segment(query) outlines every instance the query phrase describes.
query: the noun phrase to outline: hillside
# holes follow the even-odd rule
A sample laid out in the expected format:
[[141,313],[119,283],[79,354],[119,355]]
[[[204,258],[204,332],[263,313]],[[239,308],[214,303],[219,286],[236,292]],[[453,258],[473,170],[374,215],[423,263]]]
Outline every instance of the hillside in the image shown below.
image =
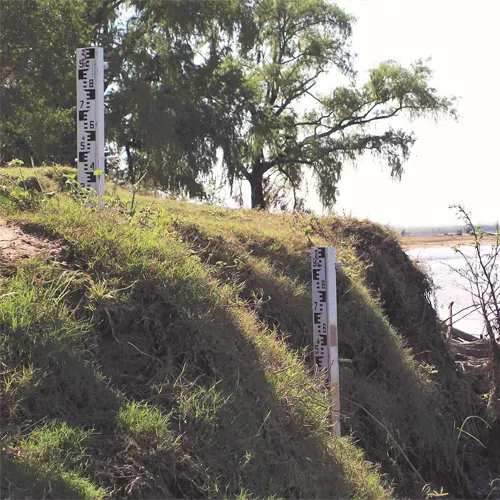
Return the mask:
[[[431,299],[431,284],[406,256],[393,233],[382,226],[349,218],[319,218],[309,215],[275,215],[138,196],[140,210],[130,216],[130,193],[122,190],[101,209],[89,208],[62,192],[69,169],[37,168],[36,181],[49,196],[12,190],[16,183],[33,175],[33,169],[0,169],[0,185],[5,185],[0,212],[6,224],[31,250],[0,254],[0,344],[2,364],[2,498],[207,498],[390,498],[396,495],[413,498],[441,488],[459,497],[474,497],[476,469],[483,463],[477,452],[484,431],[478,419],[466,419],[480,411],[469,381],[458,372],[445,347]],[[338,276],[340,357],[351,360],[341,366],[342,439],[330,438],[327,400],[311,369],[310,247],[333,245],[343,266]]]

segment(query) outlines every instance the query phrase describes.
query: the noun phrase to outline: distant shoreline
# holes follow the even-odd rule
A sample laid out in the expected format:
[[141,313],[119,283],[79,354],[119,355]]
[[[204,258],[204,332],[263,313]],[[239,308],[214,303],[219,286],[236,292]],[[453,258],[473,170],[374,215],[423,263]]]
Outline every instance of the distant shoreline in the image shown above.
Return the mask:
[[[417,236],[400,236],[399,239],[402,247],[408,249],[408,248],[423,247],[449,247],[460,244],[469,245],[473,243],[473,238],[469,235],[429,235],[425,236],[419,235]],[[483,240],[484,244],[493,244],[496,240],[494,236],[485,236]]]

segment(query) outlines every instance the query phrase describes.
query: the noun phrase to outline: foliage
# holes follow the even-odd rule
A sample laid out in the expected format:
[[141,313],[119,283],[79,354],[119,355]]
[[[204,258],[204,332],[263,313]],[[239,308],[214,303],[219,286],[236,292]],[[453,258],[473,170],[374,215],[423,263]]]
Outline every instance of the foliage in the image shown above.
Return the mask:
[[7,190],[4,186],[0,186],[0,205],[9,206],[13,206],[21,210],[34,208],[38,206],[41,198],[38,194],[25,189],[20,186],[15,186],[11,191]]
[[[370,72],[368,81],[357,87],[349,42],[353,19],[338,7],[324,0],[262,0],[256,2],[252,11],[258,35],[251,50],[234,50],[224,55],[224,62],[221,67],[232,84],[227,90],[222,104],[231,123],[219,138],[229,181],[244,179],[250,183],[252,190],[252,207],[266,208],[270,186],[275,183],[293,190],[295,199],[307,170],[316,178],[319,197],[325,206],[334,205],[337,187],[344,164],[356,162],[364,153],[374,153],[387,161],[393,177],[399,178],[415,140],[414,134],[383,124],[392,118],[402,115],[412,118],[454,113],[453,100],[440,96],[430,84],[431,70],[420,60],[407,69],[392,61],[384,62]],[[346,84],[322,91],[318,90],[319,77],[327,73]]]
[[[234,37],[239,38],[243,44],[249,30],[240,23],[246,12],[246,3],[223,0],[188,3],[177,0],[164,3],[148,0],[137,0],[130,3],[135,13],[128,21],[123,43],[121,67],[116,77],[114,89],[110,91],[108,121],[111,140],[127,154],[128,178],[133,184],[146,171],[158,186],[172,193],[185,193],[191,196],[204,196],[201,179],[210,173],[216,160],[216,145],[211,137],[212,132],[219,124],[210,95],[218,91],[212,86],[220,84],[211,80],[219,65],[219,56],[214,50],[216,41],[225,40],[226,51]],[[241,31],[235,33],[238,23]]]
[[425,498],[427,499],[434,498],[440,498],[447,497],[448,493],[444,491],[443,492],[442,486],[439,491],[432,489],[431,485],[427,484],[422,488],[422,494],[423,492]]
[[[399,179],[415,139],[412,133],[385,125],[397,116],[420,117],[454,113],[452,100],[439,95],[430,85],[431,70],[420,60],[407,69],[390,60],[371,70],[368,81],[358,86],[349,43],[353,20],[349,14],[327,0],[207,0],[200,2],[141,0],[11,0],[3,5],[0,29],[0,90],[3,163],[16,156],[28,163],[57,162],[72,163],[75,149],[75,111],[74,48],[96,44],[103,46],[109,67],[105,75],[107,140],[111,148],[126,154],[128,180],[134,184],[147,170],[149,180],[170,193],[205,198],[204,185],[222,156],[226,180],[232,187],[235,181],[248,181],[251,186],[253,207],[278,206],[303,210],[305,201],[298,198],[307,171],[313,174],[321,201],[328,207],[335,202],[338,182],[345,164],[355,163],[364,153],[375,153],[388,163],[392,176]],[[320,78],[328,73],[340,83],[318,92]]]
[[2,156],[0,161],[7,161],[17,156],[27,163],[56,162],[71,163],[75,155],[75,76],[74,57],[75,49],[90,42],[91,28],[87,21],[88,3],[82,0],[11,0],[2,3],[2,12],[0,18],[0,99],[2,103],[0,119],[1,127],[0,135]]
[[21,210],[38,208],[44,200],[53,196],[55,192],[48,192],[42,193],[42,188],[38,177],[36,174],[26,178],[23,173],[22,166],[24,162],[16,157],[9,162],[8,167],[17,174],[13,177],[1,175],[0,182],[7,182],[7,184],[0,184],[0,205],[7,209]]

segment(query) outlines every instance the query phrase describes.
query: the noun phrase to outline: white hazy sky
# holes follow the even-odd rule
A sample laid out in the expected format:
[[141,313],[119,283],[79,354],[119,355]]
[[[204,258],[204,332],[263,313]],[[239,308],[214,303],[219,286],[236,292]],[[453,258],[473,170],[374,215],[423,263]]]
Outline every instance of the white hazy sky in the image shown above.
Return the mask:
[[499,219],[500,169],[496,149],[499,131],[500,105],[497,95],[499,86],[500,12],[500,0],[480,0],[473,2],[449,0],[340,0],[336,3],[356,17],[352,45],[361,79],[364,72],[383,60],[391,59],[407,64],[418,58],[431,58],[430,65],[434,71],[433,85],[443,94],[461,97],[458,105],[459,121],[444,119],[437,123],[421,120],[408,125],[418,138],[401,182],[392,181],[387,168],[368,157],[361,162],[356,170],[346,169],[339,185],[340,195],[335,210],[386,224],[417,225],[456,224],[457,220],[448,206],[453,203],[464,204],[477,222],[491,223]]

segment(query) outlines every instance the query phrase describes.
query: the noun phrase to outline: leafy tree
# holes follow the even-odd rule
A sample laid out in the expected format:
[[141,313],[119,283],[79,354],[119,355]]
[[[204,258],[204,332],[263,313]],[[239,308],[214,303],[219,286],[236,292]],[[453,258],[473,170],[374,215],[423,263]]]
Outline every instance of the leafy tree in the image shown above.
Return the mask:
[[[423,62],[417,61],[409,68],[404,68],[392,61],[384,62],[371,71],[367,82],[357,87],[349,44],[352,18],[338,7],[324,0],[256,0],[251,11],[257,35],[255,42],[250,50],[240,45],[223,54],[221,65],[232,84],[227,87],[221,114],[227,117],[228,125],[217,130],[216,142],[223,150],[227,177],[232,186],[235,179],[247,180],[251,185],[252,208],[266,208],[272,179],[279,179],[296,192],[301,185],[306,171],[311,171],[316,179],[320,199],[326,207],[334,204],[339,180],[345,163],[354,161],[367,152],[379,155],[388,162],[392,176],[399,178],[415,140],[414,134],[384,124],[396,116],[423,117],[436,117],[441,114],[454,114],[453,100],[440,96],[430,84],[431,71]],[[330,71],[334,78],[345,80],[345,85],[334,87],[324,96],[316,90],[320,76]]]
[[[129,179],[135,181],[146,169],[161,187],[195,196],[204,195],[201,178],[212,171],[219,149],[223,154],[228,182],[243,178],[252,186],[252,206],[264,208],[274,201],[284,203],[284,193],[291,188],[296,195],[308,168],[315,175],[321,200],[326,206],[335,202],[336,188],[345,161],[354,161],[367,152],[377,153],[388,161],[393,176],[399,177],[416,137],[409,133],[380,125],[402,113],[414,117],[453,113],[452,101],[439,96],[430,85],[430,70],[420,61],[407,70],[390,61],[373,70],[367,83],[356,87],[349,42],[352,20],[345,12],[324,0],[205,0],[201,2],[142,0],[11,0],[3,3],[0,30],[1,161],[17,156],[25,160],[71,162],[75,153],[75,109],[74,48],[95,43],[104,46],[109,68],[105,76],[108,90],[106,130],[109,139],[127,154]],[[347,82],[323,96],[316,92],[319,76],[333,70]],[[124,13],[134,13],[125,21]]]
[[109,38],[107,26],[117,5],[105,0],[9,0],[1,4],[0,27],[0,100],[2,104],[0,112],[0,161],[8,161],[14,157],[22,158],[27,164],[31,161],[38,163],[51,161],[63,163],[72,163],[76,152],[75,118],[76,114],[75,51],[77,47],[86,46],[98,40]]
[[[116,81],[116,88],[109,91],[107,120],[108,136],[120,148],[124,148],[127,156],[129,181],[134,182],[146,169],[155,183],[166,189],[175,191],[186,190],[191,196],[201,195],[201,187],[196,181],[198,175],[210,172],[215,153],[206,138],[207,134],[205,126],[209,109],[203,103],[199,87],[199,70],[193,62],[194,54],[189,45],[180,40],[170,40],[162,31],[151,28],[140,18],[129,21],[126,44],[133,43],[133,48],[124,59]],[[138,29],[143,33],[139,36],[134,36]]]
[[235,39],[242,47],[251,45],[252,29],[245,19],[252,19],[245,2],[229,0],[206,0],[202,2],[135,0],[130,3],[134,13],[127,21],[126,35],[122,45],[123,58],[114,89],[109,93],[107,122],[111,140],[126,152],[129,178],[133,183],[145,170],[157,185],[174,192],[184,191],[193,196],[203,196],[203,186],[200,178],[210,173],[216,160],[217,145],[212,132],[224,122],[209,96],[213,93],[220,95],[220,82],[217,75],[221,59],[215,48],[224,52]]

